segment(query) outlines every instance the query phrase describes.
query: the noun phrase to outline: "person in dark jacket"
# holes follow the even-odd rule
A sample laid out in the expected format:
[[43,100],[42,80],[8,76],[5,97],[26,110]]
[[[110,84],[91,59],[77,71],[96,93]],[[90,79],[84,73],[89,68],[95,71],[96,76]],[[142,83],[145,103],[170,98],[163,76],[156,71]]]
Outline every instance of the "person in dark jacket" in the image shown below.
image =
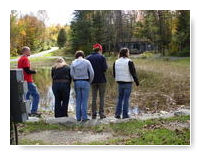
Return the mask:
[[68,117],[68,106],[70,94],[70,86],[71,80],[70,71],[70,67],[68,66],[63,58],[58,58],[56,61],[55,65],[52,67],[51,74],[53,83],[52,86],[53,93],[55,97],[55,106],[54,113],[55,117]]
[[128,48],[123,48],[120,50],[119,57],[114,63],[113,66],[113,75],[118,84],[118,100],[116,108],[115,117],[116,118],[118,119],[121,118],[122,108],[123,110],[123,118],[129,118],[128,112],[129,102],[129,98],[131,93],[132,87],[132,82],[135,82],[137,87],[138,85],[139,87],[139,82],[137,76],[133,61],[128,58],[130,54]]
[[108,67],[107,64],[106,59],[102,54],[102,46],[98,43],[93,46],[93,50],[94,52],[89,55],[86,59],[90,61],[94,70],[94,78],[91,85],[92,91],[92,118],[95,119],[96,119],[97,111],[96,113],[97,105],[96,107],[97,94],[99,90],[100,105],[99,106],[99,114],[100,118],[106,118],[105,114],[104,113],[104,100],[106,88],[106,80],[105,73]]

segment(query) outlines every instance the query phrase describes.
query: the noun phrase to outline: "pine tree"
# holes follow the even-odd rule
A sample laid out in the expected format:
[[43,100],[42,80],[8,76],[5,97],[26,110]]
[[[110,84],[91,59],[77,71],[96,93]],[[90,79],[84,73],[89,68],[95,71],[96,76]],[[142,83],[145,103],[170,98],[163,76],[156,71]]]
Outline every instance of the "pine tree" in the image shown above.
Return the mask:
[[67,37],[66,32],[64,28],[60,29],[57,40],[57,43],[59,47],[60,48],[64,47],[66,43],[67,39]]

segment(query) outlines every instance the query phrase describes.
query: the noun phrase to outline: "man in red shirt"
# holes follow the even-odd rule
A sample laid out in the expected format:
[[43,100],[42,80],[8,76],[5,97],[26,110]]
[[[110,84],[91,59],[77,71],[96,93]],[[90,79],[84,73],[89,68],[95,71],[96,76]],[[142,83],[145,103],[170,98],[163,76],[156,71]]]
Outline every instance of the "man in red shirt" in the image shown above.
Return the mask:
[[18,61],[18,68],[22,68],[23,69],[24,79],[26,82],[27,80],[28,90],[28,91],[26,95],[26,99],[29,100],[30,100],[30,94],[33,98],[32,107],[31,109],[31,113],[30,116],[39,116],[42,114],[37,113],[39,100],[40,97],[36,86],[33,82],[33,79],[32,74],[36,74],[36,71],[32,70],[30,70],[30,62],[28,58],[31,54],[30,48],[26,46],[22,48],[22,52],[23,54]]

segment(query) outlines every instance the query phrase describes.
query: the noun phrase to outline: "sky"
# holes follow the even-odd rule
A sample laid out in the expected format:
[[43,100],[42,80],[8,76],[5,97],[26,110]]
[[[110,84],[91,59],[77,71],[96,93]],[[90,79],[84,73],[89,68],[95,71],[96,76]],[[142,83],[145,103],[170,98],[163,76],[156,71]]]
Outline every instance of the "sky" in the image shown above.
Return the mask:
[[[47,11],[48,19],[45,24],[48,26],[52,25],[56,25],[59,24],[63,26],[64,25],[67,23],[67,25],[69,25],[73,17],[73,11],[75,10],[61,10],[55,9],[57,10],[45,10]],[[23,14],[29,14],[31,13],[36,14],[38,10],[16,10]]]

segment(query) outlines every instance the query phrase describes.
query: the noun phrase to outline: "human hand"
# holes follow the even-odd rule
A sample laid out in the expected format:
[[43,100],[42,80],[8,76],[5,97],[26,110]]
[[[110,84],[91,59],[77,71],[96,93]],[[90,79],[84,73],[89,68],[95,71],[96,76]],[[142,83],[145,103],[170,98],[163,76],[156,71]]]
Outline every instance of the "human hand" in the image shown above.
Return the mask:
[[136,85],[135,89],[136,88],[137,91],[139,89],[139,85]]

